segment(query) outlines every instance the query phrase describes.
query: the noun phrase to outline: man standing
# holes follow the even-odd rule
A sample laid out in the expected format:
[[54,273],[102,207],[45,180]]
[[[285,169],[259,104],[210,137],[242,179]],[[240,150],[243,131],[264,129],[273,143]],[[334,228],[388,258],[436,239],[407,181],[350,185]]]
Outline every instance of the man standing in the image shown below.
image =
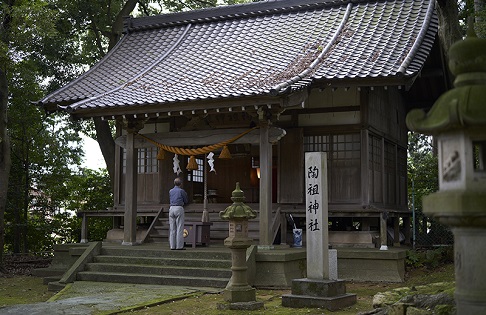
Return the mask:
[[170,226],[169,239],[169,243],[171,250],[184,250],[184,238],[183,234],[184,224],[184,207],[188,202],[188,197],[186,192],[181,188],[182,181],[179,177],[174,180],[174,186],[169,192],[170,205],[169,212],[169,222]]

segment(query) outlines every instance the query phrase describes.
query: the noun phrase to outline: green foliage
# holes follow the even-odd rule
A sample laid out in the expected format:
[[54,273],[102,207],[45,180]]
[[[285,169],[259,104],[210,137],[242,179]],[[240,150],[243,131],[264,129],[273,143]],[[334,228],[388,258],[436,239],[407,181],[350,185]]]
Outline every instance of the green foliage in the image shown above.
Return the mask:
[[[78,211],[95,210],[102,210],[111,206],[113,201],[113,197],[111,189],[110,179],[106,169],[100,170],[82,169],[80,174],[73,176],[67,187],[68,197],[65,199],[66,203],[65,205],[66,209],[74,213]],[[100,241],[104,239],[108,230],[113,227],[112,218],[91,218],[88,222],[88,241]]]
[[423,259],[419,252],[418,252],[414,250],[407,250],[406,254],[406,258],[405,263],[408,268],[419,268],[423,266]]
[[426,196],[438,191],[438,159],[432,137],[416,133],[410,132],[408,138],[408,156],[407,160],[409,209],[415,210],[415,234],[418,245],[426,245],[451,244],[453,240],[452,234],[449,228],[439,223],[433,218],[429,218],[423,211],[423,198]]
[[113,228],[113,219],[108,217],[100,217],[98,218],[92,218],[89,220],[88,227],[88,240],[91,241],[102,241],[106,238],[107,234],[108,231]]
[[111,190],[109,176],[106,169],[95,170],[82,168],[79,174],[76,174],[71,177],[69,182],[66,183],[66,190],[67,198],[63,198],[64,203],[63,205],[65,209],[73,212],[80,211],[105,209],[112,205],[113,196]]
[[55,213],[54,215],[46,217],[41,214],[33,212],[35,213],[29,213],[28,230],[28,236],[29,252],[38,253],[52,251],[53,245],[55,244],[74,243],[79,242],[80,228],[81,220],[67,212],[63,212]]
[[408,269],[413,269],[422,268],[433,269],[443,265],[453,263],[454,260],[453,255],[453,246],[443,246],[434,249],[410,250],[407,251],[405,263]]
[[486,1],[482,0],[476,1],[470,1],[458,1],[459,17],[459,23],[463,29],[464,34],[466,34],[467,25],[469,22],[468,18],[474,18],[475,30],[478,37],[482,38],[486,38]]
[[[422,197],[437,191],[438,189],[438,160],[433,143],[432,137],[413,132],[410,132],[408,138],[408,150],[407,167],[409,182],[408,193],[409,197],[414,196],[415,198],[415,209],[420,210],[422,209]],[[409,200],[410,204],[413,200]]]

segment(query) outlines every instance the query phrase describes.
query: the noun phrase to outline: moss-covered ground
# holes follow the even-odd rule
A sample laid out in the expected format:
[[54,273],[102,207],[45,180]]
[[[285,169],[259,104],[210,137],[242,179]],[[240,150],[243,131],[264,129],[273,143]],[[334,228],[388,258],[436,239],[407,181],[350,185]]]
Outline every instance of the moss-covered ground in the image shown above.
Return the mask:
[[41,278],[23,275],[14,276],[0,277],[0,307],[11,305],[33,303],[46,301],[54,295],[54,293],[48,291],[47,285],[43,285],[43,279]]
[[[357,294],[357,304],[343,310],[332,312],[320,309],[298,309],[281,307],[281,296],[290,292],[290,290],[257,290],[257,300],[264,302],[264,309],[253,311],[222,311],[217,309],[217,305],[224,302],[221,294],[209,293],[196,295],[183,299],[135,310],[126,310],[132,314],[146,315],[159,314],[176,314],[180,315],[191,314],[268,314],[330,314],[355,314],[372,309],[373,296],[379,292],[383,292],[402,287],[415,287],[432,283],[454,281],[454,267],[452,263],[431,269],[420,268],[407,272],[405,283],[361,283],[347,282],[347,292]],[[0,306],[19,304],[23,304],[46,301],[52,297],[53,293],[47,291],[47,286],[42,283],[42,279],[23,275],[10,277],[0,277]]]

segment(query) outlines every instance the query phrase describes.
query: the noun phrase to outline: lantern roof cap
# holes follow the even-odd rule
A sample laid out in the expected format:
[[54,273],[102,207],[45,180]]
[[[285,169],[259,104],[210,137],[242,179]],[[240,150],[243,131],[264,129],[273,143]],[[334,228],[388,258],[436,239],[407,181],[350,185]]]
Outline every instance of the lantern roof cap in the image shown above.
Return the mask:
[[456,77],[454,84],[454,88],[441,95],[427,113],[421,109],[417,109],[410,111],[406,118],[406,122],[409,129],[426,134],[435,135],[452,130],[465,129],[484,132],[486,129],[486,103],[483,102],[486,98],[486,39],[478,38],[474,31],[473,24],[470,22],[466,38],[455,43],[451,47],[449,51],[449,65],[452,72]]
[[228,220],[239,219],[251,219],[256,217],[256,212],[250,207],[243,203],[244,199],[244,192],[240,189],[239,182],[237,182],[236,187],[232,194],[231,200],[233,201],[233,204],[229,206],[223,211],[220,212],[220,218]]

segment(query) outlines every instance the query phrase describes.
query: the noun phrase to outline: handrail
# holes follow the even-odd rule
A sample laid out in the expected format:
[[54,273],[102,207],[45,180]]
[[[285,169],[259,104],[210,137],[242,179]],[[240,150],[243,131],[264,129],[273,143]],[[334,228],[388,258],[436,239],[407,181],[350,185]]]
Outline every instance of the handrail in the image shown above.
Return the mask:
[[278,207],[276,211],[275,217],[273,218],[272,225],[272,233],[273,237],[272,240],[272,244],[274,243],[279,229],[281,225],[281,216],[280,207]]
[[154,228],[158,221],[160,217],[163,212],[164,207],[161,207],[160,209],[154,218],[151,224],[147,230],[145,234],[140,241],[141,244],[145,242],[147,238]]

